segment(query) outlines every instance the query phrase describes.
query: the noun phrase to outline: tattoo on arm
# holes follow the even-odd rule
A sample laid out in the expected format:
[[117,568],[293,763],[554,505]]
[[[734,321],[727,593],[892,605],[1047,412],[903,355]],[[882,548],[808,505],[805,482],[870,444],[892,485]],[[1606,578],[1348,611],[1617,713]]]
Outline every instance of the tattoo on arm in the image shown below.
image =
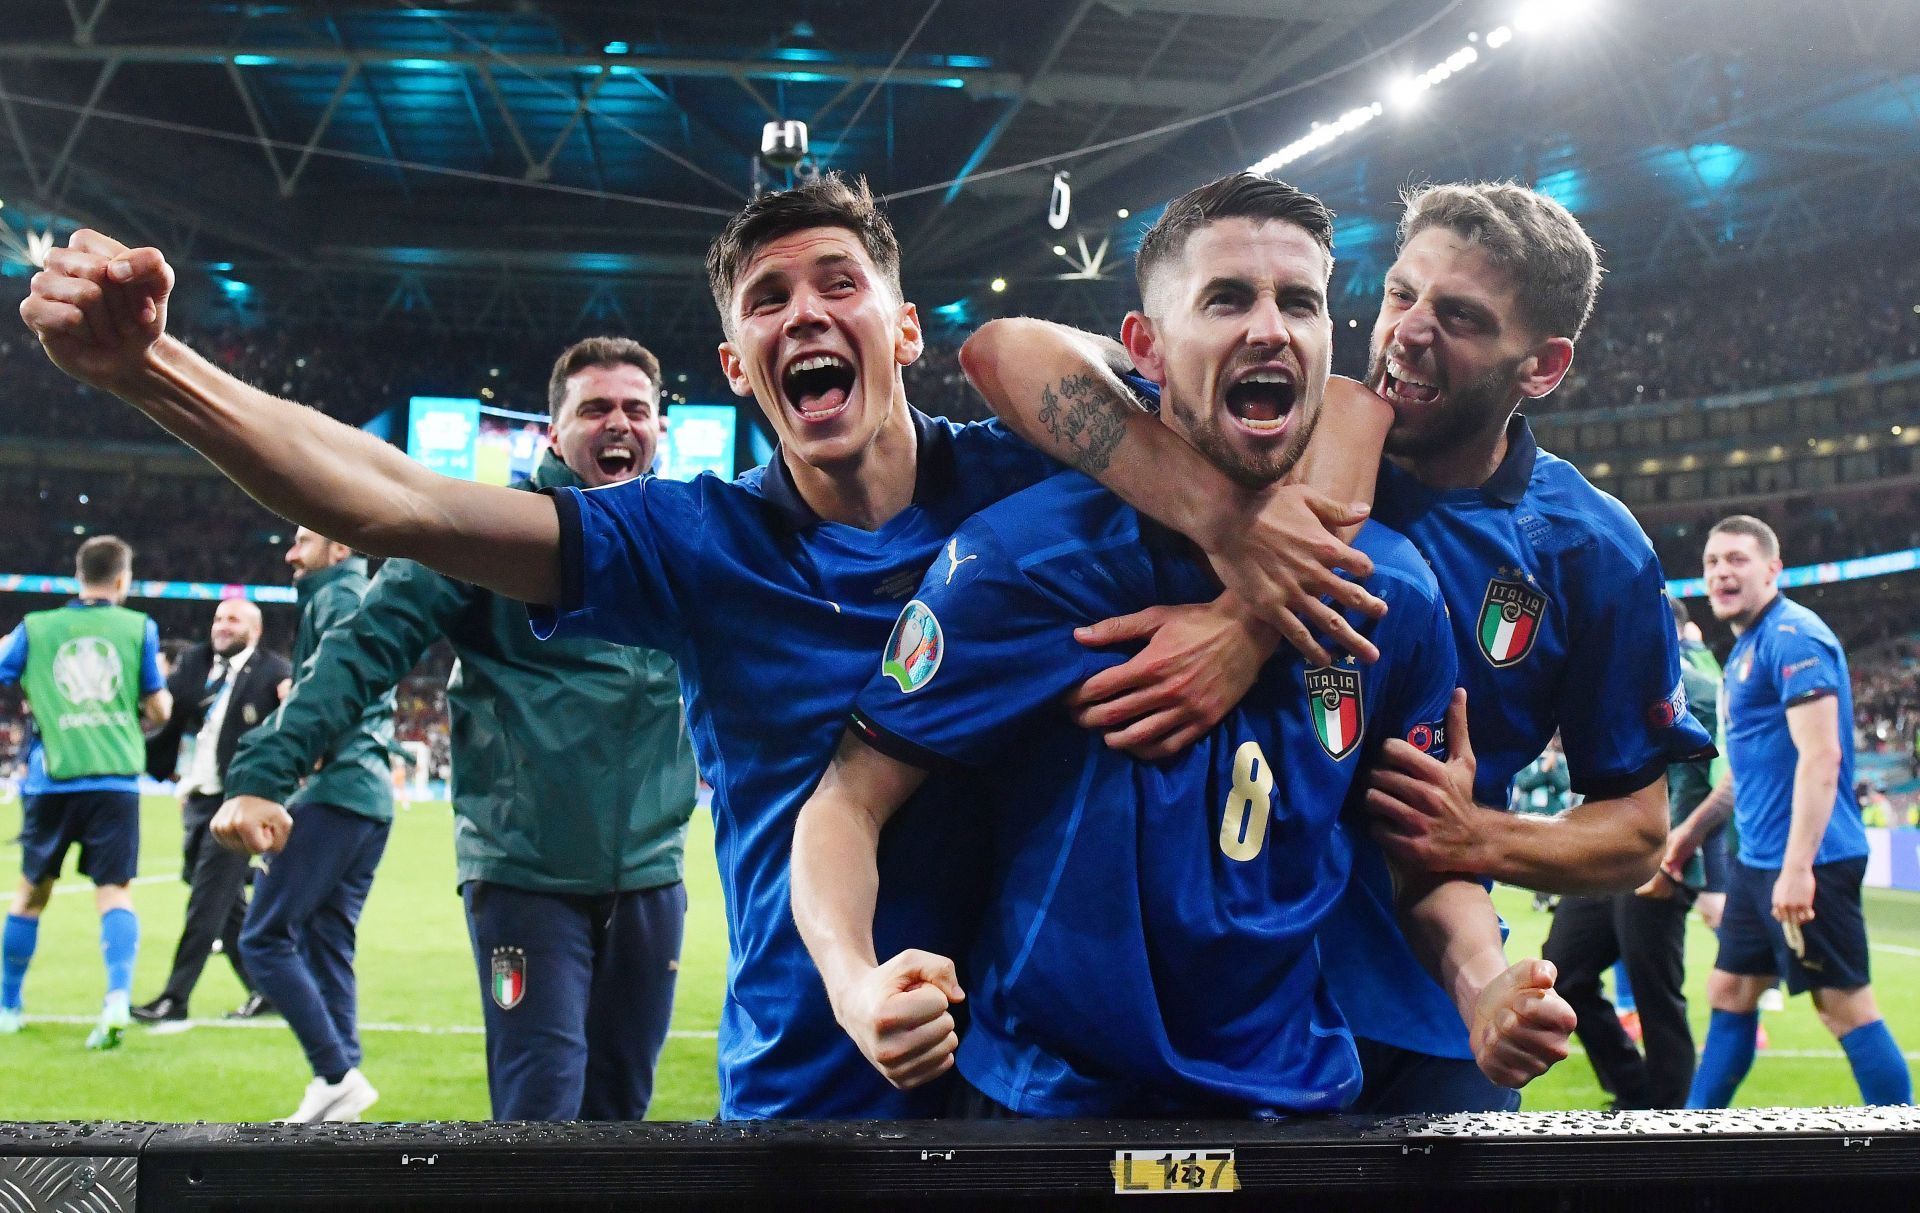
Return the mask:
[[1078,470],[1096,476],[1108,468],[1113,453],[1126,434],[1125,412],[1135,408],[1132,402],[1107,388],[1093,374],[1077,374],[1064,377],[1056,387],[1043,388],[1038,420],[1059,447],[1067,462]]

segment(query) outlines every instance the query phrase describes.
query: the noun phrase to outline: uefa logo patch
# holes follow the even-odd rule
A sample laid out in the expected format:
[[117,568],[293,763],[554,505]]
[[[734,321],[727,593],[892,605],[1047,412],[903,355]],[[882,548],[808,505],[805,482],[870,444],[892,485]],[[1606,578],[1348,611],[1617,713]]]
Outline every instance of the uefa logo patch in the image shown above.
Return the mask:
[[911,693],[927,685],[938,671],[944,655],[945,641],[939,622],[930,608],[919,599],[909,602],[899,618],[888,641],[882,665],[882,673],[893,680],[903,693]]

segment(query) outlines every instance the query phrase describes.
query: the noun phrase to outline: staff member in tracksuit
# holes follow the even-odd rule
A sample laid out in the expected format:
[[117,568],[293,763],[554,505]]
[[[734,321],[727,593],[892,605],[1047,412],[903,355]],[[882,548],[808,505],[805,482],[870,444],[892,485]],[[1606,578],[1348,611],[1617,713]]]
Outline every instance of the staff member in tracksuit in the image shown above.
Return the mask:
[[[672,659],[660,652],[587,640],[535,641],[522,605],[403,559],[384,565],[356,617],[322,641],[314,671],[286,702],[280,728],[236,761],[226,786],[251,821],[272,830],[300,773],[374,696],[385,693],[443,635],[460,660],[449,686],[458,869],[481,986],[493,1113],[499,1120],[640,1119],[649,1105],[655,1061],[667,1036],[687,899],[681,882],[684,833],[695,799],[695,771]],[[570,347],[555,364],[549,390],[554,444],[523,488],[594,487],[635,479],[651,465],[661,431],[659,363],[630,339],[593,338]]]
[[[353,1120],[377,1099],[377,1092],[362,1073],[353,964],[357,922],[390,831],[393,807],[389,770],[393,701],[390,691],[368,699],[340,731],[325,738],[299,769],[305,780],[290,806],[297,831],[279,833],[277,854],[257,881],[240,937],[243,961],[256,986],[282,1013],[304,1050],[315,1075],[290,1121]],[[309,683],[325,668],[317,653],[326,635],[344,626],[358,609],[369,585],[366,561],[347,548],[302,526],[286,556],[295,576],[300,619],[293,659],[299,687]],[[240,794],[253,747],[274,736],[286,721],[284,708],[242,739],[230,763],[224,787],[229,797]],[[232,816],[230,799],[215,817],[211,830],[223,844],[231,845],[224,823]]]

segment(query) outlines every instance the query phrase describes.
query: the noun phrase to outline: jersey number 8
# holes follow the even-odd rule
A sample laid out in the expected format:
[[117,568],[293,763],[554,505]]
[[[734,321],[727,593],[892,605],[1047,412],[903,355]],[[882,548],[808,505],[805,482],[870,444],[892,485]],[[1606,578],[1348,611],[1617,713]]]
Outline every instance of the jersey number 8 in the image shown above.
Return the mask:
[[1256,858],[1262,850],[1267,836],[1274,784],[1269,764],[1258,742],[1249,740],[1240,745],[1234,759],[1232,785],[1224,808],[1219,840],[1220,849],[1228,858],[1243,862]]

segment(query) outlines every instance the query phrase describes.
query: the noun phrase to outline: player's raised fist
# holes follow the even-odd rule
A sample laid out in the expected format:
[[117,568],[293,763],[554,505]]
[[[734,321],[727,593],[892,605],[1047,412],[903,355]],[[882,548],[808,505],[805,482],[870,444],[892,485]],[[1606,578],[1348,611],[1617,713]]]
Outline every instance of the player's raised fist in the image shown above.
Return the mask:
[[929,952],[908,949],[867,972],[844,990],[834,992],[833,1003],[839,1022],[874,1067],[896,1087],[903,1090],[923,1085],[951,1067],[958,1042],[951,1005],[964,999],[952,960]]
[[1544,960],[1534,959],[1517,962],[1483,989],[1475,1007],[1470,1043],[1477,1065],[1490,1080],[1503,1087],[1520,1088],[1569,1054],[1569,1041],[1578,1017],[1553,987],[1557,974],[1554,965]]
[[68,247],[50,251],[45,267],[32,278],[30,292],[20,305],[20,314],[55,364],[79,381],[111,391],[143,371],[149,349],[165,330],[167,303],[175,281],[174,272],[156,248],[130,249],[114,239],[86,228],[72,234]]
[[210,825],[210,831],[221,845],[237,852],[255,854],[278,852],[284,847],[293,824],[291,816],[281,804],[256,796],[242,795],[230,798],[224,802]]

